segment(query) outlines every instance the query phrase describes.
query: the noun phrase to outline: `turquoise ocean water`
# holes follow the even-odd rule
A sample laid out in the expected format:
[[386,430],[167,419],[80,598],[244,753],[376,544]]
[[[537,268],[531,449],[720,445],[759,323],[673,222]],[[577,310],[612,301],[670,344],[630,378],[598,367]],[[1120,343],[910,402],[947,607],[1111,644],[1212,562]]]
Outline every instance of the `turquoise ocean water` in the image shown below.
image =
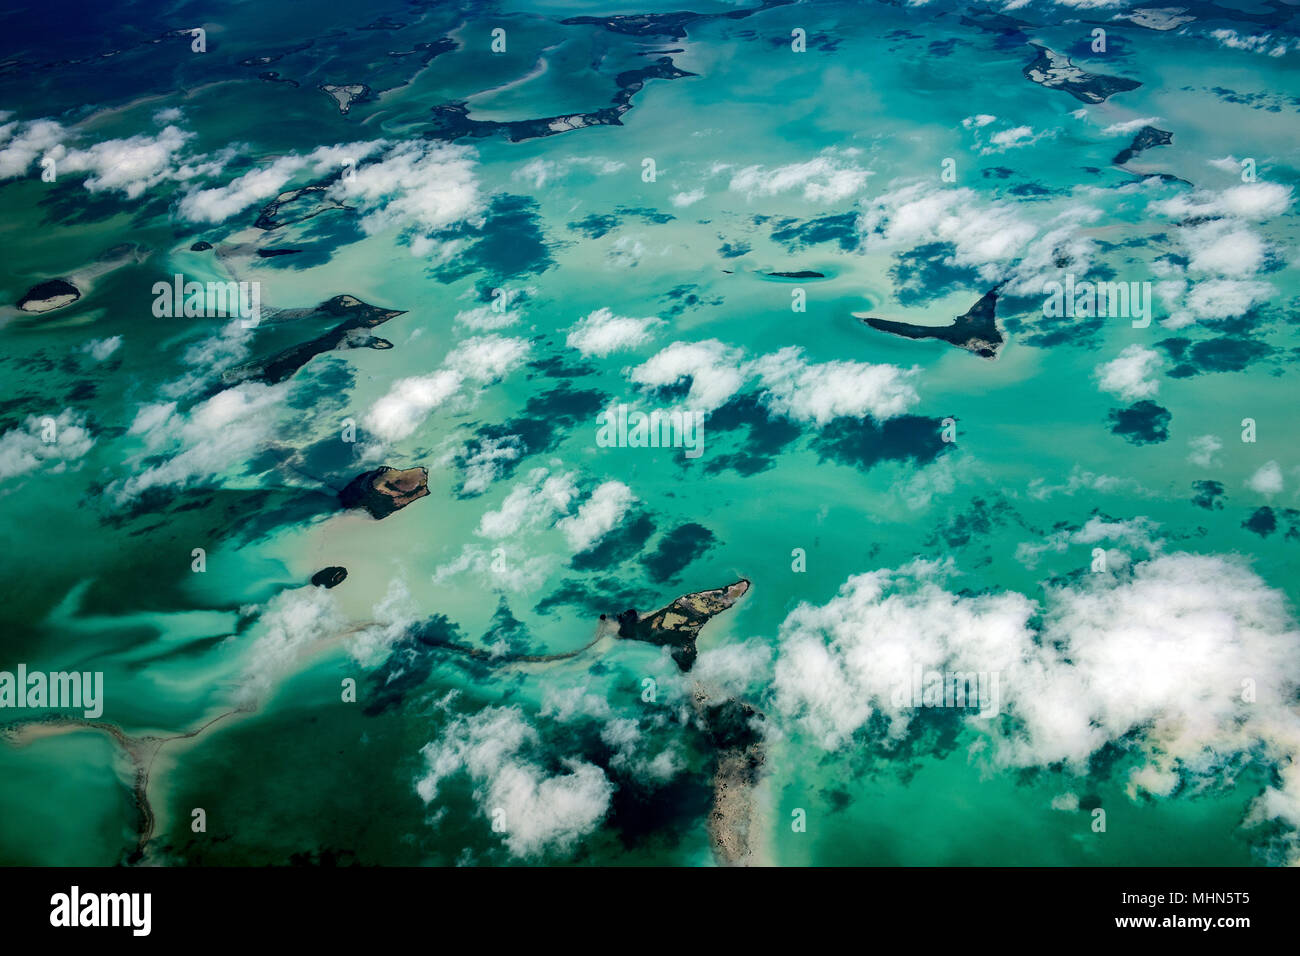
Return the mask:
[[[0,669],[103,672],[105,722],[132,738],[202,733],[164,743],[151,763],[147,799],[157,821],[142,858],[164,864],[712,864],[708,820],[716,752],[689,705],[694,681],[757,706],[764,761],[752,791],[751,862],[791,865],[1245,865],[1293,860],[1297,634],[1295,394],[1298,39],[1288,6],[1196,7],[1172,30],[1142,28],[1117,6],[807,3],[769,7],[701,1],[687,19],[563,23],[564,18],[675,13],[675,3],[567,3],[163,6],[116,15],[69,5],[79,30],[51,36],[49,6],[6,14],[3,90],[0,429]],[[139,857],[130,754],[97,726],[56,724],[0,747],[0,863],[108,865]],[[972,667],[993,643],[955,651],[962,609],[1008,593],[1036,602],[1023,659],[1085,631],[1057,663],[1079,681],[1030,688],[1007,668],[1005,716],[992,724],[947,711],[918,712],[900,737],[865,682],[797,684],[806,608],[846,613],[830,645],[849,666],[887,636],[929,667]],[[702,630],[698,667],[684,675],[662,647],[610,638],[557,663],[511,663],[509,655],[575,652],[597,636],[600,614],[645,611],[742,577],[752,590]],[[233,385],[223,372],[326,332],[338,319],[311,310],[340,294],[403,313],[373,330],[393,347],[327,350],[282,383]],[[706,410],[704,454],[597,444],[597,413],[616,403]],[[1065,275],[1159,286],[1148,327],[1122,317],[1051,320],[1042,313],[1042,283]],[[219,317],[156,318],[153,285],[178,273],[191,280],[259,282],[264,321],[247,331]],[[951,563],[947,606],[911,601],[880,614],[835,603],[853,575],[908,567],[916,559]],[[869,329],[853,313],[941,326],[995,287],[1004,342],[996,359]],[[428,468],[428,496],[381,520],[338,507],[338,490],[377,465]],[[1141,82],[1096,104],[1029,80],[1035,42],[1093,73]],[[1030,715],[1065,691],[1098,703],[1083,751],[1055,745]],[[267,231],[253,223],[277,193],[325,181],[343,206]],[[597,114],[663,57],[686,76],[644,78],[619,121],[524,138],[535,119]],[[1139,590],[1168,555],[1196,555],[1242,569],[1247,586],[1210,571]],[[37,283],[61,276],[82,291],[74,304],[38,315],[12,307]],[[627,320],[607,353],[574,347],[575,325],[603,310]],[[1173,134],[1120,167],[1113,160],[1145,125]],[[629,492],[609,521],[584,507],[611,481]],[[1222,706],[1246,677],[1262,687],[1256,710]],[[318,86],[368,86],[345,114]],[[1134,773],[1156,763],[1177,781],[1134,787]],[[337,589],[307,583],[325,566],[348,568]],[[438,643],[506,651],[498,658],[461,655]],[[459,376],[449,397],[428,398],[447,369]],[[858,375],[862,365],[895,367],[898,380]],[[50,713],[0,713],[13,729]],[[203,22],[206,53],[179,35]],[[436,111],[460,102],[476,127]],[[41,181],[41,156],[55,156],[56,181]]]

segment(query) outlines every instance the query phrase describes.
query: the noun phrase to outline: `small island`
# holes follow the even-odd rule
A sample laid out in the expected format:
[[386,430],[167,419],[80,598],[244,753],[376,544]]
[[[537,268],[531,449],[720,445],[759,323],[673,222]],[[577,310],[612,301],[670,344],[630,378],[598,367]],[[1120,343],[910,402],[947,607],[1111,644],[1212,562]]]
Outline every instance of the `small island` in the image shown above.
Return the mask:
[[313,574],[310,583],[315,586],[329,589],[336,586],[346,579],[348,573],[346,568],[339,566],[329,566]]
[[370,87],[364,84],[322,84],[318,88],[332,98],[338,107],[340,114],[346,115],[354,104],[365,102],[372,98]]
[[311,309],[280,313],[276,317],[277,322],[309,317],[318,314],[344,318],[342,322],[321,335],[283,350],[268,359],[246,363],[223,373],[223,380],[227,385],[245,381],[256,381],[268,384],[277,384],[287,380],[315,356],[330,350],[358,348],[392,349],[392,342],[370,334],[370,330],[406,312],[372,306],[353,296],[344,294],[332,298]]
[[27,291],[16,305],[22,311],[32,313],[43,313],[67,306],[81,297],[80,291],[70,282],[64,279],[53,279],[39,283]]
[[687,27],[694,23],[720,19],[741,20],[770,9],[791,4],[795,0],[763,0],[758,6],[717,13],[704,14],[688,11],[657,13],[626,14],[601,17],[589,16],[575,16],[559,21],[563,25],[588,25],[599,26],[611,32],[641,38],[659,36],[681,39],[687,36]]
[[672,648],[671,655],[682,671],[689,671],[697,656],[696,641],[700,630],[712,617],[732,607],[750,589],[751,583],[744,578],[726,587],[687,594],[677,598],[669,605],[643,617],[631,608],[618,615],[618,636],[624,639],[637,640]]
[[996,320],[997,289],[988,292],[964,314],[955,318],[951,324],[946,326],[927,326],[866,316],[861,313],[853,313],[865,324],[874,329],[911,339],[933,338],[969,351],[983,358],[994,359],[1005,340]]
[[1061,89],[1083,102],[1091,104],[1101,103],[1116,93],[1134,89],[1142,85],[1139,81],[1106,75],[1089,73],[1072,63],[1069,57],[1057,53],[1046,47],[1030,43],[1038,52],[1037,58],[1023,69],[1024,76],[1031,81],[1050,89]]
[[677,68],[670,57],[664,55],[646,67],[621,72],[614,78],[617,90],[609,105],[589,112],[521,120],[482,120],[470,118],[468,105],[463,101],[457,101],[432,108],[433,117],[431,128],[425,132],[426,138],[454,140],[469,136],[479,138],[501,133],[513,143],[601,125],[622,125],[621,117],[633,107],[632,99],[650,79],[679,79],[698,75]]
[[1162,130],[1149,125],[1141,127],[1129,146],[1116,155],[1112,161],[1114,165],[1123,166],[1138,154],[1143,151],[1157,146],[1170,145],[1173,139],[1173,133]]
[[758,727],[764,716],[750,704],[736,698],[729,698],[719,704],[713,704],[697,684],[693,699],[695,712],[713,749],[712,797],[707,828],[715,859],[723,866],[744,866],[755,861],[755,842],[752,832],[757,822],[756,793],[766,756],[763,735]]
[[340,492],[339,497],[343,507],[348,509],[365,508],[375,519],[381,519],[429,494],[427,483],[428,470],[421,465],[403,470],[385,466],[358,475]]

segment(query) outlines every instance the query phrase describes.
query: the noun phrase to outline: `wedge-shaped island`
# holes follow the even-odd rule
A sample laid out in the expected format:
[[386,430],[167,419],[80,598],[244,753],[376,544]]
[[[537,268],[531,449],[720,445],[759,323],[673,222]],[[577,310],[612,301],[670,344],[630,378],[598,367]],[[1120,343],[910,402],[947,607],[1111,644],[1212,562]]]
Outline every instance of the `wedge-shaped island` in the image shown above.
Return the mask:
[[912,339],[933,338],[972,352],[982,358],[994,359],[1005,340],[996,320],[997,289],[985,293],[965,314],[955,318],[951,324],[944,326],[928,326],[866,316],[861,313],[853,313],[865,324],[877,330]]

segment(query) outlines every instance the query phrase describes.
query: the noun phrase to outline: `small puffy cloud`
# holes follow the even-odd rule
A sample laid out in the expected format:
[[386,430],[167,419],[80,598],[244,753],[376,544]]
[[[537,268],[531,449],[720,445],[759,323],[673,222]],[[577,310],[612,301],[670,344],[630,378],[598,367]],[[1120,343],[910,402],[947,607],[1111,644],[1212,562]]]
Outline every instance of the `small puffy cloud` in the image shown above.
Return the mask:
[[103,362],[113,355],[121,346],[124,337],[120,335],[99,339],[93,339],[83,345],[80,351],[91,356],[94,361]]
[[147,189],[167,180],[182,181],[201,174],[211,174],[219,169],[220,161],[191,166],[182,162],[178,156],[185,144],[194,134],[169,125],[153,136],[139,135],[124,139],[99,142],[86,149],[56,147],[49,154],[55,158],[60,173],[89,172],[84,184],[91,192],[107,190],[119,191],[131,199],[137,198]]
[[1270,182],[1241,183],[1221,191],[1198,190],[1190,195],[1181,195],[1151,204],[1153,210],[1174,219],[1194,219],[1218,216],[1230,216],[1252,221],[1265,220],[1281,215],[1289,208],[1292,200],[1292,187]]
[[518,367],[527,356],[530,346],[526,339],[491,335],[467,338],[447,355],[444,365],[466,378],[480,382],[492,382],[500,380]]
[[1211,31],[1210,35],[1222,46],[1227,48],[1263,54],[1276,58],[1283,56],[1290,50],[1300,49],[1300,44],[1291,43],[1284,37],[1276,39],[1270,34],[1259,35],[1239,34],[1235,30],[1223,28]]
[[56,416],[29,415],[23,425],[11,429],[0,435],[0,480],[12,478],[40,469],[44,472],[58,473],[66,470],[87,454],[96,441],[86,426],[85,415],[70,409],[65,409]]
[[462,388],[468,380],[484,383],[497,381],[518,367],[528,352],[529,344],[523,339],[489,335],[467,339],[446,355],[443,368],[426,375],[402,378],[394,382],[387,393],[375,402],[365,416],[364,425],[383,442],[399,441],[412,435],[432,411],[463,395]]
[[601,739],[614,753],[610,760],[610,766],[639,780],[662,784],[670,779],[685,766],[685,762],[673,745],[654,756],[649,756],[646,736],[636,718],[614,717],[606,723],[601,732]]
[[267,166],[248,171],[224,186],[196,190],[183,197],[178,207],[180,214],[191,222],[206,223],[220,222],[256,203],[265,201],[279,194],[290,180],[305,164],[305,160],[296,156],[280,157]]
[[1189,252],[1189,269],[1194,272],[1201,272],[1230,277],[1243,278],[1256,274],[1266,263],[1268,250],[1263,240],[1244,224],[1221,220],[1178,229],[1178,237]]
[[540,188],[556,175],[556,162],[541,158],[537,158],[520,168],[514,171],[513,176],[515,180],[528,183],[535,188]]
[[622,521],[631,506],[637,499],[629,487],[621,482],[612,480],[603,483],[596,488],[587,501],[581,504],[576,513],[557,522],[556,527],[563,532],[571,548],[576,552],[583,552],[597,544]]
[[994,115],[990,114],[976,114],[962,120],[962,125],[967,129],[978,129],[988,125],[998,118]]
[[1059,493],[1071,496],[1083,490],[1090,490],[1101,494],[1152,497],[1153,493],[1133,478],[1108,475],[1090,471],[1074,465],[1067,481],[1064,485],[1051,485],[1041,478],[1031,479],[1027,493],[1036,500],[1045,500]]
[[1048,133],[1035,135],[1032,127],[1025,125],[998,131],[989,138],[990,146],[981,150],[982,153],[987,154],[1030,145]]
[[254,627],[256,634],[244,657],[240,682],[234,697],[239,704],[249,706],[263,702],[279,682],[292,674],[304,656],[344,631],[347,625],[346,619],[338,609],[333,593],[326,589],[309,585],[280,592],[264,606]]
[[1280,215],[1289,208],[1292,198],[1292,188],[1281,184],[1268,182],[1261,182],[1239,185],[1226,189],[1219,195],[1217,203],[1222,210],[1231,215],[1248,220],[1258,220],[1270,218]]
[[491,550],[468,543],[454,559],[435,568],[431,579],[434,585],[442,585],[459,575],[469,572],[476,574],[491,587],[520,592],[535,592],[541,587],[551,569],[551,561],[545,556],[529,556],[517,552],[514,547],[496,547]]
[[919,400],[913,382],[918,370],[851,361],[808,362],[801,348],[792,346],[749,361],[742,351],[712,339],[697,343],[674,343],[628,373],[631,381],[647,389],[677,385],[689,378],[691,384],[683,405],[706,414],[722,406],[756,376],[761,400],[772,414],[821,427],[838,416],[862,417],[869,414],[881,421],[900,415]]
[[1203,468],[1209,468],[1218,465],[1216,455],[1222,448],[1222,441],[1216,436],[1209,434],[1195,437],[1189,442],[1191,450],[1188,456],[1189,462]]
[[676,385],[687,379],[691,382],[684,404],[693,409],[705,412],[713,411],[725,404],[744,384],[748,374],[743,370],[743,352],[712,339],[697,343],[675,342],[629,372],[629,378],[634,383],[650,389]]
[[67,133],[62,125],[52,120],[41,119],[25,123],[9,122],[0,127],[0,179],[8,179],[25,175],[35,160],[45,155],[61,143]]
[[522,532],[550,526],[557,515],[567,514],[571,502],[578,494],[572,473],[553,475],[545,468],[538,468],[531,471],[524,482],[515,487],[497,510],[484,512],[475,533],[493,540],[516,536]]
[[186,161],[182,156],[186,144],[195,135],[170,124],[153,135],[142,134],[123,139],[104,140],[84,148],[68,145],[65,141],[80,135],[52,120],[38,120],[26,123],[12,122],[0,127],[0,180],[25,175],[38,157],[54,160],[57,175],[85,173],[84,186],[91,191],[117,191],[132,199],[138,198],[145,190],[165,181],[182,181],[219,172],[225,156],[203,161]]
[[351,175],[339,178],[329,189],[327,195],[358,209],[361,215],[360,225],[369,235],[396,228],[417,235],[439,232],[461,222],[480,220],[485,209],[476,174],[477,152],[470,146],[425,140],[409,140],[398,143],[374,161],[358,165]]
[[1161,121],[1159,117],[1145,117],[1111,124],[1102,129],[1102,135],[1110,136],[1131,135],[1146,126],[1153,125]]
[[591,691],[584,684],[561,688],[550,685],[546,687],[540,712],[541,716],[553,718],[558,723],[565,724],[584,718],[608,719],[611,715],[611,709],[608,701],[605,697]]
[[457,773],[467,774],[484,818],[501,823],[505,846],[515,857],[534,857],[546,852],[567,853],[584,836],[598,827],[610,808],[613,786],[599,767],[575,758],[561,759],[559,772],[549,772],[542,762],[548,759],[538,734],[517,708],[491,707],[473,715],[454,719],[437,738],[421,750],[426,769],[416,783],[417,793],[426,804],[436,801],[442,782]]
[[408,377],[396,380],[385,395],[375,402],[364,419],[364,426],[383,441],[394,442],[409,437],[423,422],[431,411],[441,406],[457,394],[465,379],[457,372],[444,368],[429,375]]
[[509,309],[497,311],[490,306],[484,305],[472,309],[459,311],[454,318],[455,323],[473,331],[498,331],[516,323],[522,317],[517,310]]
[[772,196],[790,192],[799,192],[810,202],[825,204],[842,202],[862,190],[870,173],[855,164],[856,150],[842,150],[832,147],[810,160],[771,168],[759,165],[748,166],[732,174],[729,187],[732,191],[744,193],[750,199],[762,196]]
[[916,372],[885,364],[873,364],[848,361],[834,361],[818,364],[806,362],[801,348],[787,347],[756,361],[755,367],[765,392],[763,399],[769,410],[798,421],[815,423],[819,427],[840,416],[862,417],[868,414],[881,421],[903,414],[920,399],[912,383]]
[[499,477],[508,463],[518,460],[522,451],[522,439],[516,435],[507,435],[499,438],[483,437],[472,452],[466,451],[463,468],[462,492],[467,495],[481,494]]
[[132,500],[149,489],[166,486],[187,487],[199,482],[218,478],[251,458],[254,452],[273,437],[276,423],[275,412],[288,396],[288,383],[272,386],[261,383],[247,382],[220,392],[197,404],[186,413],[179,411],[174,401],[141,406],[128,432],[143,439],[148,451],[147,460],[154,462],[136,474],[112,483],[107,490],[119,504]]
[[712,697],[734,697],[751,691],[757,687],[770,685],[772,675],[772,648],[762,640],[753,639],[745,641],[729,643],[700,652],[689,676],[691,681],[708,688]]
[[704,199],[706,194],[703,189],[696,189],[687,191],[681,191],[672,195],[671,200],[674,207],[681,208],[686,208]]
[[395,646],[409,636],[419,619],[415,606],[405,582],[400,579],[392,580],[385,595],[372,609],[371,622],[352,636],[348,643],[348,653],[361,667],[372,668],[387,660]]
[[163,387],[162,391],[169,397],[181,398],[193,392],[199,383],[216,380],[224,372],[248,358],[254,329],[244,327],[242,320],[236,319],[225,324],[216,333],[188,346],[182,358],[189,371],[184,377]]
[[[1063,553],[1073,546],[1092,546],[1104,542],[1112,542],[1133,549],[1139,549],[1150,554],[1160,550],[1162,542],[1155,537],[1158,525],[1147,518],[1139,517],[1128,520],[1110,521],[1095,515],[1079,529],[1066,528],[1052,532],[1039,542],[1024,542],[1017,546],[1016,559],[1030,568],[1036,567],[1041,555],[1050,552]],[[1113,570],[1129,563],[1127,554],[1110,550],[1107,554],[1109,565]]]
[[1115,359],[1097,366],[1095,373],[1101,390],[1114,395],[1127,402],[1154,397],[1159,391],[1159,381],[1151,376],[1164,364],[1161,354],[1153,349],[1136,344],[1126,347]]
[[1284,480],[1281,466],[1275,461],[1269,461],[1252,474],[1246,483],[1247,487],[1260,494],[1270,496],[1282,493],[1284,485]]
[[[1060,5],[1080,9],[1104,9],[1112,7],[1127,5],[1127,0],[1053,0]],[[1027,0],[1014,0],[1008,5],[1003,9],[1015,9],[1026,4]]]
[[974,189],[945,187],[925,181],[906,183],[865,201],[857,224],[868,251],[906,249],[933,243],[950,244],[953,250],[945,265],[975,269],[983,280],[991,282],[1010,279],[1009,294],[1040,295],[1046,277],[1060,279],[1062,259],[1075,274],[1086,274],[1094,244],[1079,232],[1094,214],[1090,209],[1072,203],[1053,217],[1024,215],[1016,202],[992,201]]
[[586,357],[594,356],[603,357],[613,352],[634,348],[649,341],[649,329],[662,323],[656,317],[633,318],[614,315],[610,308],[602,308],[592,312],[573,326],[566,339],[567,345],[576,349]]
[[167,179],[188,179],[197,171],[180,164],[176,155],[193,135],[169,125],[153,138],[143,134],[127,139],[111,139],[84,150],[70,150],[60,157],[59,150],[51,151],[63,173],[91,173],[86,178],[86,188],[93,193],[103,190],[117,190],[129,199],[135,199],[146,190]]
[[1080,804],[1078,794],[1071,792],[1055,795],[1050,802],[1051,809],[1059,811],[1067,812],[1078,811]]
[[1257,305],[1268,301],[1274,292],[1273,286],[1266,282],[1231,279],[1211,279],[1192,283],[1184,299],[1185,309],[1171,314],[1170,321],[1163,324],[1176,328],[1197,320],[1214,321],[1242,316]]
[[554,159],[536,158],[513,172],[512,178],[540,189],[549,182],[563,178],[575,170],[583,170],[595,175],[608,175],[622,170],[625,166],[624,162],[601,157],[573,157],[565,159]]
[[647,248],[637,235],[620,235],[612,241],[606,253],[606,260],[613,268],[635,268],[647,253]]

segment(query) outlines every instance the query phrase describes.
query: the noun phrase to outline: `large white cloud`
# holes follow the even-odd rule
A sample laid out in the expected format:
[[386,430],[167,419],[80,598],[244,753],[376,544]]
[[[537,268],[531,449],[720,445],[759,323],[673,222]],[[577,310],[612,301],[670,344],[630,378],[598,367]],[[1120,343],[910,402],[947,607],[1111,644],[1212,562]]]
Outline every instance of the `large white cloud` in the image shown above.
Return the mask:
[[339,610],[333,594],[326,589],[309,585],[280,592],[262,608],[255,629],[256,635],[245,653],[236,699],[241,705],[254,705],[264,700],[278,683],[295,671],[304,657],[347,628],[346,619]]
[[1284,479],[1281,467],[1276,461],[1269,461],[1256,470],[1246,482],[1248,488],[1262,495],[1273,495],[1280,494],[1284,487]]
[[1159,381],[1151,376],[1164,364],[1161,353],[1136,343],[1125,347],[1115,359],[1097,366],[1095,371],[1100,389],[1129,402],[1153,397],[1158,393]]
[[23,424],[0,434],[0,481],[29,473],[39,468],[46,472],[57,473],[72,467],[90,450],[95,441],[87,426],[85,415],[72,409],[65,409],[56,416],[30,415]]
[[384,441],[393,442],[409,437],[424,421],[432,410],[439,407],[457,395],[464,380],[462,375],[453,370],[443,369],[424,376],[411,376],[394,381],[387,393],[375,402],[367,413],[364,422],[365,427]]
[[444,359],[444,367],[426,375],[408,377],[396,380],[385,394],[372,405],[363,420],[365,427],[383,442],[396,442],[411,436],[434,410],[456,399],[465,399],[463,386],[468,382],[490,383],[504,377],[520,365],[528,353],[529,345],[525,339],[488,335],[466,339],[449,352]]
[[507,849],[518,857],[533,857],[546,852],[567,853],[587,834],[597,829],[609,809],[613,786],[599,767],[576,758],[562,760],[563,771],[551,774],[544,765],[539,735],[517,708],[496,707],[453,720],[436,739],[421,749],[426,768],[416,784],[417,793],[426,804],[436,800],[442,783],[454,774],[465,773],[471,782],[480,811],[502,836]]
[[1232,216],[1245,220],[1257,221],[1270,219],[1280,215],[1288,209],[1292,200],[1292,188],[1271,181],[1240,184],[1221,191],[1198,190],[1190,195],[1182,194],[1170,199],[1151,204],[1154,210],[1173,219],[1197,219],[1212,216]]
[[749,198],[772,196],[789,192],[800,192],[806,200],[820,204],[832,204],[844,201],[862,190],[870,173],[856,164],[857,150],[829,147],[811,160],[769,168],[761,165],[751,165],[735,172],[730,181],[730,189],[744,194]]
[[1292,201],[1291,188],[1273,183],[1247,183],[1219,191],[1203,190],[1150,204],[1150,210],[1175,220],[1172,231],[1186,253],[1187,268],[1167,263],[1160,268],[1165,278],[1155,288],[1171,314],[1162,324],[1177,329],[1199,320],[1211,321],[1238,317],[1271,298],[1276,290],[1270,284],[1255,278],[1281,250],[1258,234],[1249,223],[1263,222],[1285,213]]
[[648,390],[690,382],[688,393],[682,404],[693,411],[712,412],[723,405],[756,377],[762,400],[771,413],[821,427],[837,416],[862,417],[869,414],[881,421],[904,413],[919,400],[913,382],[917,372],[890,365],[839,360],[822,363],[808,362],[801,347],[787,347],[749,361],[743,351],[713,339],[697,343],[675,342],[628,372],[630,381]]
[[556,527],[563,532],[574,552],[582,552],[594,546],[619,524],[636,499],[630,488],[621,482],[612,480],[603,483],[594,490],[588,500],[580,505],[576,513],[557,522]]
[[549,527],[556,515],[566,514],[572,501],[578,493],[572,472],[553,475],[545,468],[538,468],[531,471],[524,482],[516,486],[509,494],[498,509],[485,512],[481,518],[476,533],[487,538],[498,539],[517,536],[520,532],[544,526]]
[[25,123],[9,122],[0,127],[0,179],[15,178],[26,174],[34,161],[60,144],[67,134],[63,126],[56,121],[42,119]]
[[649,341],[649,329],[662,323],[655,317],[633,318],[615,315],[609,308],[601,308],[590,313],[571,328],[566,340],[568,346],[576,349],[585,356],[604,357],[613,352],[633,348]]
[[38,158],[53,160],[57,178],[69,174],[85,174],[84,185],[90,191],[117,191],[134,200],[146,190],[165,181],[184,181],[200,176],[216,174],[229,156],[228,152],[206,159],[185,158],[185,145],[196,135],[170,124],[155,134],[141,134],[122,139],[105,140],[83,147],[68,144],[84,134],[51,120],[37,120],[26,123],[12,122],[0,127],[0,180],[25,175]]
[[742,368],[744,356],[742,351],[712,339],[695,343],[675,342],[629,372],[630,381],[647,388],[658,388],[675,385],[689,378],[691,384],[685,402],[691,409],[707,412],[720,408],[744,385],[747,374]]
[[409,140],[398,143],[376,161],[360,164],[351,175],[342,177],[330,187],[327,195],[360,209],[362,229],[371,234],[393,229],[428,235],[462,222],[480,220],[485,208],[476,173],[477,153],[472,147],[424,140]]
[[[1017,202],[993,200],[973,189],[922,181],[901,184],[864,202],[858,224],[867,251],[890,251],[934,243],[950,244],[952,248],[947,264],[975,270],[984,282],[1008,281],[1007,292],[1024,295],[1041,295],[1046,279],[1060,279],[1063,271],[1085,274],[1096,248],[1081,229],[1097,215],[1097,211],[1072,200],[1058,207],[1036,202],[1032,215],[1025,212]],[[1059,262],[1064,256],[1069,266],[1063,269]]]
[[868,415],[882,421],[903,414],[919,400],[912,382],[917,372],[885,364],[873,364],[840,360],[823,363],[808,363],[799,347],[788,347],[758,360],[755,367],[765,392],[763,400],[772,411],[795,420],[823,426],[838,416],[861,417]]
[[466,378],[479,382],[496,382],[518,368],[530,350],[529,342],[522,338],[493,335],[485,335],[464,340],[448,354],[445,360],[446,366]]
[[274,437],[277,421],[276,412],[288,396],[289,383],[274,386],[249,382],[221,391],[185,412],[180,411],[176,402],[164,402],[141,406],[129,430],[144,441],[150,457],[163,456],[163,461],[147,466],[137,473],[112,483],[107,491],[120,503],[130,501],[151,488],[168,486],[183,487],[225,475],[246,462],[255,451]]
[[1300,638],[1283,593],[1271,588],[1239,558],[1174,552],[1137,563],[1124,575],[1088,575],[1074,584],[1047,587],[1042,603],[1014,592],[960,596],[947,588],[948,566],[919,562],[896,571],[878,571],[851,577],[826,606],[799,605],[783,623],[774,685],[776,707],[826,748],[842,747],[878,714],[888,722],[880,742],[886,745],[904,735],[915,712],[895,703],[894,690],[907,684],[913,665],[941,671],[998,673],[1005,721],[970,721],[984,731],[993,763],[1010,767],[1059,765],[1086,775],[1089,759],[1107,744],[1128,752],[1134,761],[1128,791],[1170,796],[1183,784],[1193,787],[1218,785],[1234,758],[1264,758],[1281,768],[1282,785],[1268,790],[1254,808],[1260,819],[1281,814],[1292,828],[1300,824],[1300,777],[1291,771],[1300,759],[1300,720],[1292,706],[1300,683]]
[[405,581],[399,578],[391,581],[383,598],[373,606],[370,623],[354,633],[348,643],[348,654],[362,667],[375,667],[388,659],[394,646],[408,637],[419,620],[418,612]]

